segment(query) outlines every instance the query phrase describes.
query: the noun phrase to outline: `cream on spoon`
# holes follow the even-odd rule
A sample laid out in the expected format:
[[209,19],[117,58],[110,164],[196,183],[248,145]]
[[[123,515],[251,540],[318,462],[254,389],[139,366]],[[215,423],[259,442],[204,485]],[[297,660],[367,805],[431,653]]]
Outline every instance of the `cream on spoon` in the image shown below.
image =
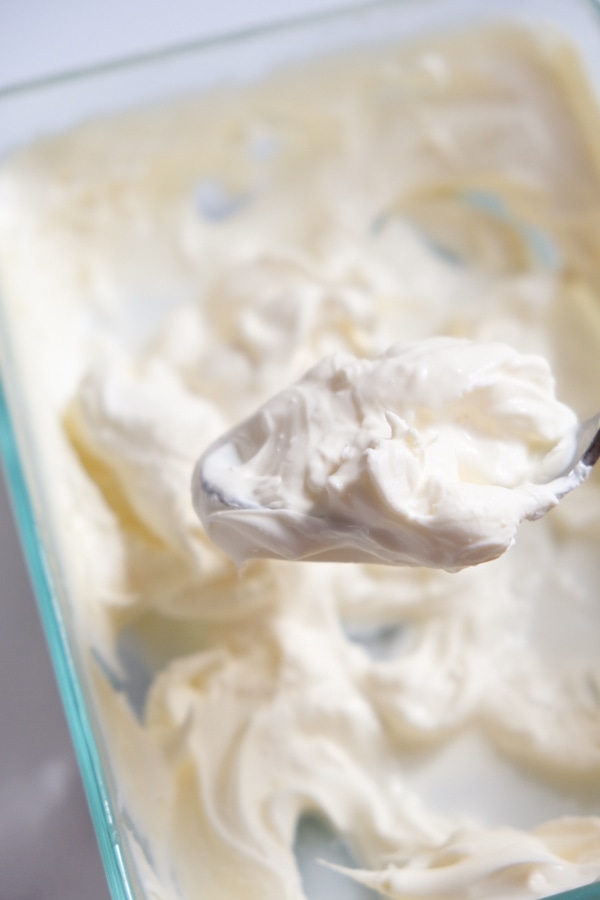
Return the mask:
[[556,399],[552,372],[543,357],[520,354],[508,345],[442,337],[394,346],[372,361],[340,353],[324,359],[296,383],[270,399],[256,413],[215,442],[198,461],[193,478],[193,504],[210,537],[238,563],[253,557],[417,565],[454,570],[498,557],[513,543],[517,528],[524,519],[537,519],[586,478],[595,460],[593,450],[578,460],[596,433],[584,435],[585,447],[578,447],[578,421],[573,411]]

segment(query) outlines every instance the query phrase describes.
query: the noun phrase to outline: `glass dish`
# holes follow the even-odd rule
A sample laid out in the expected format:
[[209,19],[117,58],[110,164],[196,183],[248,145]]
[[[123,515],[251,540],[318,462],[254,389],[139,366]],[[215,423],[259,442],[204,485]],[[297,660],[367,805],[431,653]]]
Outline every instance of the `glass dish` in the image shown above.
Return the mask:
[[[570,37],[579,50],[593,85],[600,91],[600,13],[593,0],[528,0],[498,0],[483,5],[479,0],[398,0],[325,14],[282,25],[277,24],[187,45],[0,91],[0,150],[1,156],[40,137],[64,131],[82,121],[135,108],[219,86],[251,82],[281,67],[343,50],[417,38],[445,30],[498,19],[529,23],[548,22]],[[46,498],[39,450],[32,439],[29,412],[23,396],[13,349],[14,328],[0,304],[2,378],[5,392],[0,398],[0,438],[16,516],[96,830],[112,896],[117,900],[145,896],[137,851],[132,842],[126,810],[121,807],[115,774],[94,707],[92,691],[76,638]],[[560,895],[580,900],[600,899],[600,885],[593,885]]]

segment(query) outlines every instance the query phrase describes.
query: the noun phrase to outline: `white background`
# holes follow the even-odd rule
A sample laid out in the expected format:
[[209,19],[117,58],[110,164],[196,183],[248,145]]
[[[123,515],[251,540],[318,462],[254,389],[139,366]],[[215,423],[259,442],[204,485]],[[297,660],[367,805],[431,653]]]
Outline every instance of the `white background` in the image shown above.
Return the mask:
[[[108,891],[62,711],[14,528],[3,483],[0,479],[0,900],[108,900]],[[0,87],[189,40],[268,20],[286,18],[321,9],[347,5],[341,0],[216,0],[210,3],[187,0],[7,0],[0,0]]]

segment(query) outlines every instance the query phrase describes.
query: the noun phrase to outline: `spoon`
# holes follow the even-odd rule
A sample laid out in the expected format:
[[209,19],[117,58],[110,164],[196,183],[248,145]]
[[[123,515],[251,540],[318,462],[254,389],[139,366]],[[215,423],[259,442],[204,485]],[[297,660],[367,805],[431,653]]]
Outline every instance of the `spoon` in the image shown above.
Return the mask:
[[[245,490],[247,483],[242,472],[246,456],[243,436],[234,429],[215,442],[198,461],[193,478],[193,500],[195,509],[212,539],[223,547],[238,564],[251,557],[387,563],[406,565],[426,565],[454,570],[493,558],[506,550],[514,539],[514,532],[522,518],[538,518],[583,482],[590,474],[600,455],[600,413],[578,426],[574,456],[567,467],[531,488],[539,508],[520,514],[518,519],[509,522],[513,532],[494,536],[484,535],[492,547],[483,550],[478,545],[476,557],[466,543],[473,537],[466,526],[464,547],[459,543],[448,549],[448,537],[445,533],[441,541],[431,534],[423,535],[422,523],[413,524],[389,537],[394,528],[384,527],[370,521],[349,522],[317,515],[311,512],[261,504]],[[501,508],[491,525],[495,528],[508,518]],[[423,544],[432,544],[428,548],[424,556]],[[474,543],[482,545],[479,534]],[[398,555],[398,540],[402,546]]]
[[584,471],[583,480],[588,476],[591,470],[600,457],[600,412],[580,425],[578,433],[575,456],[576,462],[568,469],[567,476],[571,472],[575,472],[580,467]]
[[394,344],[377,357],[363,358],[339,352],[323,358],[294,383],[273,396],[251,416],[215,442],[199,460],[193,478],[193,505],[209,536],[238,563],[250,558],[381,563],[456,570],[497,558],[511,546],[522,520],[540,518],[587,478],[600,454],[600,414],[580,425],[574,412],[555,397],[555,383],[547,359],[533,354],[522,354],[506,344],[435,335],[430,339]]

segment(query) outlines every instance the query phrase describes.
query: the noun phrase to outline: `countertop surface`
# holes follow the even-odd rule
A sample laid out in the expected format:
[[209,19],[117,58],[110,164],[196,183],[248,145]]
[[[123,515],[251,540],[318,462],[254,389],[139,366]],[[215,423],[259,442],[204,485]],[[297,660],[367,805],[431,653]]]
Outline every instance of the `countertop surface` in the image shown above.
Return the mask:
[[[0,723],[0,900],[108,900],[108,890],[52,670],[14,526],[4,483],[0,478]],[[190,0],[106,0],[92,5],[71,0],[0,0],[0,88],[57,73],[253,24],[346,5],[337,0],[254,0],[250,5],[238,0],[220,0],[219,4]]]

